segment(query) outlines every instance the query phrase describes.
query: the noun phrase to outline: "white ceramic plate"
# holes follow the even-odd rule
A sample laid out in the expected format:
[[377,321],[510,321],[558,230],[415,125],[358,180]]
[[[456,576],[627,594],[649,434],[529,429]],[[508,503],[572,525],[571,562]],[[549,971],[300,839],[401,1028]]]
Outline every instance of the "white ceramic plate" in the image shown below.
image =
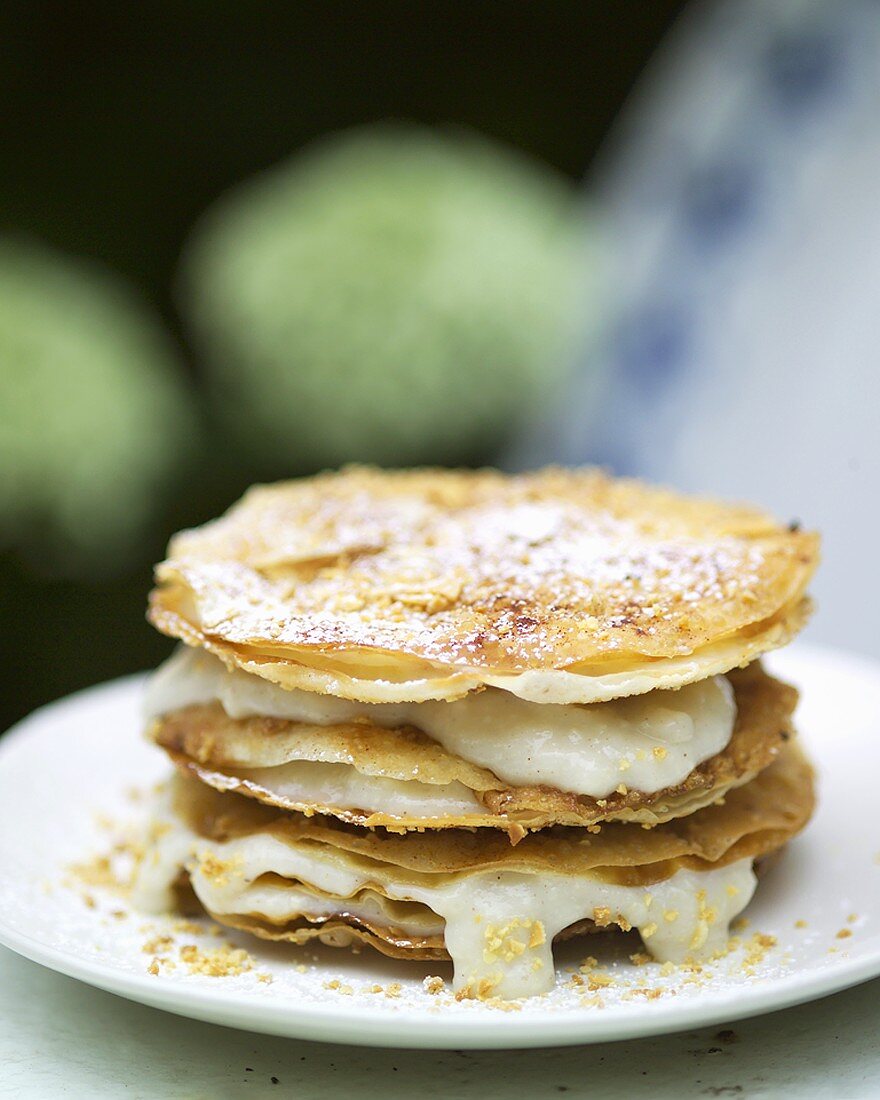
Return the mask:
[[[39,710],[0,742],[0,941],[37,962],[117,994],[182,1015],[257,1031],[302,1038],[403,1047],[518,1047],[580,1043],[634,1037],[726,1022],[819,997],[880,974],[880,833],[875,826],[880,768],[880,667],[866,659],[795,646],[767,663],[802,689],[799,726],[820,771],[819,810],[812,824],[765,876],[747,913],[746,945],[697,975],[683,971],[664,977],[656,964],[634,965],[627,956],[640,945],[627,937],[597,936],[566,946],[559,961],[559,988],[512,1011],[454,999],[449,992],[450,966],[395,963],[373,953],[267,945],[235,934],[218,941],[205,921],[203,936],[179,930],[172,918],[143,918],[101,886],[85,886],[69,866],[110,849],[115,833],[142,813],[130,790],[147,788],[169,770],[163,755],[140,740],[138,708],[141,678],[129,678],[92,689]],[[193,975],[179,957],[180,947],[193,942],[210,950],[227,939],[251,952],[253,969],[236,977]],[[613,984],[593,991],[570,980],[589,950]],[[748,939],[756,932],[775,937],[777,943],[748,965]],[[435,973],[447,980],[444,992],[429,995],[421,981]],[[176,963],[148,972],[155,953]],[[166,933],[171,943],[145,951],[147,943]]]

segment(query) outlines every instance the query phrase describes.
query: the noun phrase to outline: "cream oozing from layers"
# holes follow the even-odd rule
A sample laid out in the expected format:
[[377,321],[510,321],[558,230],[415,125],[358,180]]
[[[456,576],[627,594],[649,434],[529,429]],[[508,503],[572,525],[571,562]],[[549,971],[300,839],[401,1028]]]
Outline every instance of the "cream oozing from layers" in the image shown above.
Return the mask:
[[207,910],[219,917],[250,916],[281,924],[302,917],[352,916],[383,924],[380,894],[397,902],[422,903],[425,914],[394,915],[395,936],[440,934],[454,965],[454,987],[480,996],[523,997],[548,991],[555,983],[552,940],[561,930],[586,918],[638,928],[647,949],[659,961],[679,962],[709,956],[726,945],[730,921],[747,905],[757,885],[750,858],[710,871],[679,870],[664,880],[643,887],[609,884],[594,874],[567,875],[550,872],[494,871],[442,874],[414,873],[372,861],[365,865],[338,849],[258,833],[224,842],[206,841],[176,823],[166,830],[142,862],[134,900],[145,910],[160,911],[173,905],[170,889],[182,866],[187,868],[195,893]]
[[365,718],[383,727],[415,726],[452,753],[491,771],[501,780],[516,786],[544,785],[597,798],[606,797],[621,784],[650,794],[680,783],[698,764],[723,750],[731,739],[736,713],[732,688],[724,676],[702,680],[675,691],[662,691],[590,705],[531,703],[495,687],[471,693],[458,700],[395,704],[368,704],[295,689],[287,690],[258,676],[227,668],[219,659],[202,651],[183,647],[155,673],[148,690],[147,711],[151,718],[191,705],[219,701],[231,718],[263,716],[326,726]]
[[486,813],[485,808],[470,789],[458,782],[434,785],[364,774],[345,764],[308,761],[297,761],[272,767],[229,769],[225,772],[212,772],[208,781],[219,789],[236,789],[225,777],[230,773],[260,795],[267,796],[269,801],[291,808],[320,806],[335,809],[387,815],[405,821],[430,821]]

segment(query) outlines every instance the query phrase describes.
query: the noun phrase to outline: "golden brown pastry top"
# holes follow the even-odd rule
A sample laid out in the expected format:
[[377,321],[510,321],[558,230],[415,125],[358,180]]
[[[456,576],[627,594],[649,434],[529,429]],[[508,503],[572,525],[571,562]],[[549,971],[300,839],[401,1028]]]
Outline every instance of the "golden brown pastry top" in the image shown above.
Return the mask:
[[[434,697],[452,696],[495,676],[506,677],[560,670],[597,675],[697,656],[732,642],[720,663],[732,667],[789,638],[804,618],[804,592],[818,560],[818,536],[782,526],[759,510],[684,496],[592,470],[547,469],[514,477],[491,471],[414,470],[398,473],[353,467],[337,473],[253,489],[221,519],[173,537],[167,561],[158,566],[150,614],[157,628],[217,652],[228,661],[283,683],[361,697],[349,682],[443,680]],[[313,683],[294,671],[311,668]]]

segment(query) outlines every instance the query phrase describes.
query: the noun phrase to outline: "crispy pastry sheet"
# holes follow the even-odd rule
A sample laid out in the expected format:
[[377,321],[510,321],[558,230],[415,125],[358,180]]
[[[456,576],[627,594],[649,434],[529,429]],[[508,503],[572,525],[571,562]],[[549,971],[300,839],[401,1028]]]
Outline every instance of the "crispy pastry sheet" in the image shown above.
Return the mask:
[[[651,794],[629,789],[598,799],[546,787],[511,787],[489,771],[460,758],[414,728],[384,729],[365,721],[331,726],[319,726],[271,718],[230,719],[220,704],[190,706],[155,721],[150,734],[180,767],[218,790],[232,790],[284,809],[331,815],[354,824],[395,829],[490,827],[507,830],[518,841],[523,831],[558,824],[584,826],[614,820],[654,824],[693,812],[746,782],[772,761],[792,734],[791,716],[798,698],[795,689],[775,679],[756,664],[730,674],[736,697],[737,717],[731,741],[723,752],[698,765],[682,783]],[[330,804],[297,800],[273,790],[267,777],[258,782],[248,776],[249,770],[276,766],[293,761],[313,761],[348,765],[365,775],[430,785],[461,783],[475,793],[485,811],[456,816],[417,818]]]
[[149,616],[158,629],[218,654],[226,662],[284,685],[377,702],[457,697],[480,684],[493,684],[537,701],[588,702],[682,684],[740,666],[792,638],[809,612],[804,592],[818,561],[818,536],[781,526],[759,510],[678,495],[592,470],[545,470],[512,478],[492,471],[386,471],[355,469],[251,490],[225,517],[172,539],[168,559],[158,567]]
[[[181,775],[175,782],[174,803],[177,814],[203,837],[219,841],[264,832],[283,842],[329,847],[338,860],[369,875],[372,893],[382,896],[382,878],[428,885],[434,876],[467,875],[483,870],[593,874],[622,885],[649,886],[684,868],[707,871],[746,858],[765,862],[806,825],[814,806],[813,772],[796,743],[790,743],[771,765],[749,783],[733,791],[722,804],[707,807],[690,816],[648,829],[632,824],[610,824],[594,835],[582,829],[558,827],[531,834],[514,848],[499,833],[488,830],[412,833],[401,836],[278,811],[229,793],[223,794]],[[310,917],[307,911],[276,924],[257,912],[215,915],[219,921],[266,938],[302,943],[314,937],[335,946],[369,945],[394,958],[446,959],[441,934],[405,932],[394,923],[394,902],[389,901],[387,924],[378,915],[366,920],[346,911],[345,899],[340,899],[339,914]],[[589,920],[565,930],[563,936],[593,930]],[[270,875],[276,886],[283,889],[286,880]]]
[[616,882],[659,881],[681,866],[704,870],[750,856],[754,859],[778,848],[803,827],[813,810],[813,771],[796,742],[790,742],[773,763],[750,782],[730,792],[722,802],[648,829],[633,823],[608,823],[596,834],[581,828],[553,827],[530,834],[513,847],[502,832],[486,829],[460,829],[397,834],[381,829],[366,829],[326,818],[278,810],[231,793],[221,793],[197,781],[178,776],[175,788],[175,811],[200,835],[219,840],[265,830],[277,839],[329,846],[364,869],[391,865],[398,880],[410,873],[416,876],[467,873],[483,869],[574,874],[595,870]]

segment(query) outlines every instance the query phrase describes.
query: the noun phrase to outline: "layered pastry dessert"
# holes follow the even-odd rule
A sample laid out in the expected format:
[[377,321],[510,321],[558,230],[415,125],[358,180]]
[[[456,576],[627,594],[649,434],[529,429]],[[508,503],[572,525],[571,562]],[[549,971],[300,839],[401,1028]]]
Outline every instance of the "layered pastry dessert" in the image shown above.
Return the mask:
[[222,518],[173,538],[150,600],[150,620],[183,644],[151,680],[147,702],[150,736],[178,767],[156,802],[154,838],[138,872],[137,895],[143,907],[159,910],[189,894],[217,921],[268,939],[371,947],[397,958],[451,959],[459,995],[512,998],[545,991],[554,985],[553,943],[597,929],[637,930],[648,953],[673,963],[717,953],[756,886],[756,871],[806,824],[813,807],[813,777],[793,732],[796,691],[764,672],[759,656],[790,641],[810,613],[806,589],[818,559],[818,538],[750,508],[685,497],[592,470],[545,470],[525,475],[437,470],[398,472],[354,469],[252,490]]

